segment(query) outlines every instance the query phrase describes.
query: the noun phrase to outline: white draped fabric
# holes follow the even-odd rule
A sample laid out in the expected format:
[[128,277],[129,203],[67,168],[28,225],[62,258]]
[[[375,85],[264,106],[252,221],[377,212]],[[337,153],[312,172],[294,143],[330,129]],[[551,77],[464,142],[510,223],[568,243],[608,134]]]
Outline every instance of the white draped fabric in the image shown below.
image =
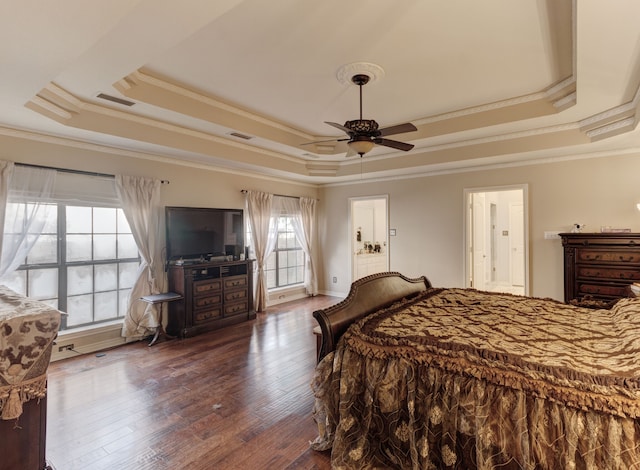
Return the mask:
[[[51,207],[47,202],[50,202],[56,177],[56,170],[10,165],[3,165],[2,185],[3,189],[0,195],[4,200],[2,218],[4,219],[0,258],[0,279],[10,274],[25,261],[27,255],[38,239],[49,216]],[[6,188],[8,188],[7,195],[3,197]],[[13,166],[13,172],[8,168]]]
[[[9,187],[9,181],[14,169],[14,163],[0,160],[0,227],[4,228],[4,224]],[[0,233],[0,257],[2,252],[3,238],[4,238],[2,233]]]
[[315,215],[316,199],[307,198],[301,197],[302,198],[278,197],[274,197],[274,204],[278,204],[281,210],[280,214],[291,216],[293,228],[297,239],[305,253],[305,261],[304,284],[306,290],[308,294],[313,296],[318,294],[314,244],[315,224]]
[[125,315],[122,332],[122,336],[128,339],[140,339],[153,334],[160,325],[162,320],[159,316],[159,310],[153,305],[139,301],[140,297],[147,295],[160,293],[160,287],[164,285],[163,279],[164,275],[161,259],[159,238],[160,180],[148,178],[117,175],[116,180],[116,191],[122,205],[123,211],[129,224],[140,254],[142,261],[138,271],[138,275],[130,294],[128,307]]
[[255,310],[259,312],[265,310],[268,296],[267,283],[265,272],[266,261],[270,253],[274,250],[277,240],[277,216],[273,217],[273,195],[267,193],[256,191],[246,191],[246,200],[247,212],[251,229],[253,249],[255,253],[257,265],[256,289],[254,302]]

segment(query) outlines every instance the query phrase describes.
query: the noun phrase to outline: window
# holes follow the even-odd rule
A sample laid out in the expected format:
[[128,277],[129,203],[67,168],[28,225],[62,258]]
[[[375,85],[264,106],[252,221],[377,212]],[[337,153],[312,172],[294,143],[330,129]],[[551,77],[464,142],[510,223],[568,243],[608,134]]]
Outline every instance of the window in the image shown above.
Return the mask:
[[267,279],[267,288],[270,289],[283,287],[304,283],[304,270],[305,254],[297,239],[293,228],[291,216],[280,216],[278,219],[278,235],[276,247],[272,253],[268,256],[265,270]]
[[[113,206],[113,200],[104,205],[94,202],[85,203],[62,201],[53,201],[47,204],[48,211],[43,231],[18,269],[3,279],[3,284],[21,294],[44,302],[67,313],[62,320],[61,330],[93,325],[124,318],[129,294],[137,276],[140,258],[131,230],[122,209]],[[7,215],[29,210],[30,203],[18,202],[8,202]],[[101,182],[89,179],[88,183],[99,186]],[[69,189],[68,181],[62,181],[61,186]],[[96,198],[95,194],[87,194],[87,199]],[[11,233],[5,233],[4,237],[12,237]]]
[[[281,215],[278,219],[277,229],[278,235],[276,246],[273,252],[268,256],[265,268],[265,272],[267,280],[267,288],[272,289],[301,284],[304,282],[305,254],[296,237],[292,223],[292,216]],[[251,241],[251,228],[248,222],[246,239]]]

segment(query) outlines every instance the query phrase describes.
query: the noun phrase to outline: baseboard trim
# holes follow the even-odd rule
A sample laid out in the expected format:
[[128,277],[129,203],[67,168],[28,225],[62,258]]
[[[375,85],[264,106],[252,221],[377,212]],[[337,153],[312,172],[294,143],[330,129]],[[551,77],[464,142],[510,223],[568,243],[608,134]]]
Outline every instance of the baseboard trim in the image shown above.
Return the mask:
[[[73,330],[60,332],[53,346],[51,360],[52,362],[77,356],[83,354],[88,354],[119,346],[125,344],[126,340],[121,336],[122,326],[121,322],[91,328],[74,331]],[[60,349],[69,346],[73,346],[73,349]]]

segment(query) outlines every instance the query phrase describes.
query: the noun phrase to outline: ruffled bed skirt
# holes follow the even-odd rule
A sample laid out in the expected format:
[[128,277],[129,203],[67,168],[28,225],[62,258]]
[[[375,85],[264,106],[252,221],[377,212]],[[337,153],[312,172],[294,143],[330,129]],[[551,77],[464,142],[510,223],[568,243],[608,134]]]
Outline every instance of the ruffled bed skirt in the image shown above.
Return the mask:
[[347,348],[339,348],[336,352],[328,354],[317,367],[312,386],[315,397],[314,417],[318,427],[318,438],[310,444],[316,450],[332,449],[332,464],[335,469],[395,468],[402,469],[583,469],[604,470],[640,468],[640,427],[636,419],[566,406],[539,394],[494,383],[459,372],[446,371],[433,365],[412,363],[401,357],[380,359],[364,356]]

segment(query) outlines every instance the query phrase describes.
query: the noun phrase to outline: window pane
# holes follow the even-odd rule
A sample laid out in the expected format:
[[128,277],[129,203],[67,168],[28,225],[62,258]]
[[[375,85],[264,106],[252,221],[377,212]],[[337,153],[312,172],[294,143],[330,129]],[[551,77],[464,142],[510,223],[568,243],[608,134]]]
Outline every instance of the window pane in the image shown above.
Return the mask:
[[92,293],[87,295],[73,296],[68,297],[67,302],[67,326],[74,326],[91,323],[93,319],[93,297]]
[[123,289],[118,291],[119,293],[119,306],[118,315],[119,317],[123,317],[127,311],[129,298],[131,290],[132,289]]
[[67,233],[91,233],[92,221],[92,212],[91,207],[68,206],[66,209],[66,227]]
[[289,271],[285,268],[280,268],[278,271],[278,282],[279,286],[284,286],[289,284],[288,282],[288,278],[287,273]]
[[117,209],[117,219],[118,233],[122,234],[125,233],[131,233],[131,230],[126,218],[122,209]]
[[93,210],[93,233],[116,233],[116,223],[117,213],[115,208],[104,208],[95,207]]
[[39,237],[27,256],[27,264],[57,263],[57,234],[47,235],[44,234]]
[[276,250],[283,249],[285,249],[287,241],[286,240],[286,233],[282,232],[278,234],[278,236]]
[[275,271],[271,270],[272,271],[266,271],[267,284],[267,288],[273,288],[277,287],[276,282],[276,275]]
[[138,249],[132,234],[119,234],[117,238],[118,246],[117,245],[119,259],[130,258],[136,258],[139,256]]
[[281,268],[285,268],[288,266],[287,261],[288,257],[288,253],[286,251],[282,251],[277,253],[278,259],[278,267]]
[[95,265],[95,285],[94,289],[97,293],[99,291],[116,290],[118,286],[117,287],[118,264],[108,264],[104,265]]
[[288,276],[288,284],[292,284],[300,281],[297,277],[297,269],[295,266],[293,267],[288,268],[287,272]]
[[276,269],[276,252],[274,251],[268,256],[265,270],[272,270]]
[[116,234],[104,235],[93,235],[93,253],[94,251],[93,260],[101,260],[116,259]]
[[128,263],[120,263],[120,268],[119,289],[127,289],[132,287],[136,279],[139,263],[135,262]]
[[295,235],[295,232],[292,232],[291,235],[290,242],[291,244],[289,248],[294,249],[299,249],[301,248],[299,243]]
[[93,292],[93,268],[92,264],[87,266],[71,266],[67,268],[67,274],[68,278],[67,283],[67,294],[70,295],[84,294]]
[[24,296],[27,296],[26,286],[27,284],[27,271],[21,270],[17,270],[12,273],[2,278],[2,284],[15,292]]
[[102,321],[114,319],[117,317],[118,300],[116,291],[109,292],[95,293],[95,316],[94,321]]
[[58,228],[58,209],[56,205],[50,205],[47,210],[47,216],[44,228],[43,229],[43,233],[53,234],[57,234]]
[[18,203],[7,203],[5,211],[5,221],[14,221],[15,219],[16,223],[15,224],[12,222],[11,227],[21,227],[24,223],[24,213],[25,205]]
[[48,268],[46,269],[34,269],[29,271],[28,283],[29,289],[29,297],[32,297],[36,299],[54,299],[58,297],[58,268]]
[[90,261],[92,252],[91,248],[92,244],[91,235],[67,235],[66,240],[66,262],[83,261]]

